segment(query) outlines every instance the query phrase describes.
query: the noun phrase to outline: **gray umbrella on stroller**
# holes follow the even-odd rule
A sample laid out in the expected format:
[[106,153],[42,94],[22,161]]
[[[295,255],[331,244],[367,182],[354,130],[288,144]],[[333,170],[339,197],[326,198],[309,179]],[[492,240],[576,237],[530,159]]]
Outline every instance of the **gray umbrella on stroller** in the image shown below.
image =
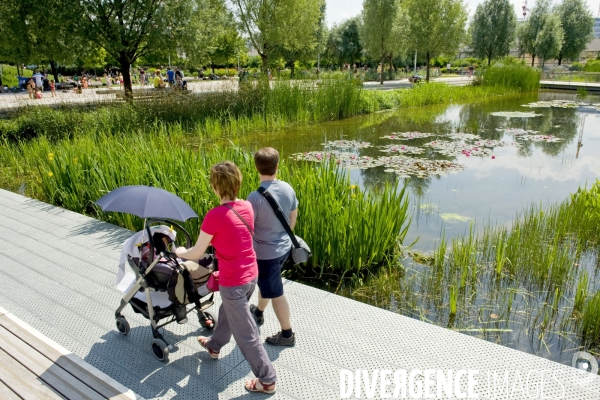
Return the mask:
[[[201,302],[188,269],[180,265],[175,254],[159,240],[154,240],[150,225],[154,223],[164,223],[173,226],[185,234],[186,247],[191,247],[191,239],[189,233],[180,225],[172,221],[172,219],[180,221],[198,217],[188,204],[176,195],[160,188],[145,186],[124,186],[110,192],[95,202],[104,210],[131,214],[145,219],[141,242],[145,242],[144,236],[147,235],[150,248],[148,261],[128,257],[128,263],[135,274],[135,282],[127,291],[115,313],[117,329],[123,335],[127,335],[130,329],[129,324],[121,312],[127,304],[131,305],[135,312],[141,314],[150,321],[153,336],[152,349],[155,356],[162,361],[167,361],[171,347],[158,329],[175,321],[179,323],[187,322],[187,313],[197,310],[200,324],[205,329],[212,330],[216,325],[216,320],[212,314],[204,310],[214,304],[212,294],[207,301]],[[150,291],[165,292],[173,287],[173,274],[183,276],[190,302],[194,303],[194,308],[188,310],[185,303],[164,309],[153,307]],[[139,292],[145,292],[145,303],[134,297]],[[159,325],[160,319],[169,319],[168,321]],[[154,257],[155,249],[158,255]]]
[[198,216],[185,201],[174,194],[163,189],[149,186],[136,185],[134,186],[125,186],[115,189],[95,202],[105,211],[122,212],[138,216],[142,218],[161,218],[174,219],[180,221],[185,221],[190,218],[197,218]]

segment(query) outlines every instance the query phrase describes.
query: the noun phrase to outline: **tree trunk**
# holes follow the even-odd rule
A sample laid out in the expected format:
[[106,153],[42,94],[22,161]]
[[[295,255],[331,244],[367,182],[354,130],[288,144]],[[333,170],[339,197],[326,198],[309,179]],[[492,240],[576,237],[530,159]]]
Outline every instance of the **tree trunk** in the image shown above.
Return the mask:
[[533,67],[534,66],[535,58],[535,54],[532,54],[532,62],[531,66]]
[[125,52],[121,52],[119,59],[120,66],[123,77],[124,85],[124,90],[125,100],[129,101],[133,100],[132,91],[132,82],[130,73],[130,69],[131,63],[128,57]]
[[389,58],[390,60],[389,75],[389,79],[392,80],[393,66],[393,54],[390,54]]
[[491,56],[488,56],[488,68],[491,64]]
[[384,77],[384,67],[385,55],[382,55],[381,60],[381,66],[380,81],[380,85],[383,85]]
[[212,73],[215,74],[215,69],[214,64],[211,60],[211,65]]
[[266,73],[268,69],[268,58],[266,54],[260,54],[261,59],[262,63],[262,69],[264,73]]
[[57,82],[58,82],[58,74],[56,62],[53,60],[48,61],[50,62],[51,70],[54,77],[54,81]]
[[560,67],[562,60],[563,57],[560,55],[559,54],[558,60],[558,64]]
[[295,62],[292,61],[290,64],[290,78],[293,78],[295,75]]
[[430,78],[430,53],[428,52],[426,52],[426,81],[429,82]]

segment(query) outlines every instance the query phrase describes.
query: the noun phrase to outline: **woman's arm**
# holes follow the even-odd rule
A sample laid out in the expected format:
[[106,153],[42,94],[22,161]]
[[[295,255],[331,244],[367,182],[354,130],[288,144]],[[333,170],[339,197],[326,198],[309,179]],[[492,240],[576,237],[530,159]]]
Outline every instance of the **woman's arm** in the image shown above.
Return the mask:
[[201,230],[197,242],[193,247],[189,249],[185,249],[185,247],[180,247],[176,249],[175,254],[181,258],[189,260],[198,260],[203,257],[214,235],[210,235],[205,232]]

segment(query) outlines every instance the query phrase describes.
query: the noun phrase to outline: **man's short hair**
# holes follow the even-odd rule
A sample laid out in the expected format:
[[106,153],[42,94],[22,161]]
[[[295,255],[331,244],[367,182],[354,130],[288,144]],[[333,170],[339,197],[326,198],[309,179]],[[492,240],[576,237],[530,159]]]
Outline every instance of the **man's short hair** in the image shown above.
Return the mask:
[[279,163],[279,159],[280,157],[278,152],[276,149],[269,147],[265,147],[257,151],[254,156],[255,166],[258,171],[261,175],[274,175],[277,171],[277,167]]
[[224,161],[216,164],[211,167],[210,176],[210,183],[213,189],[223,198],[235,199],[240,189],[242,181],[242,174],[240,170],[233,162],[228,161]]

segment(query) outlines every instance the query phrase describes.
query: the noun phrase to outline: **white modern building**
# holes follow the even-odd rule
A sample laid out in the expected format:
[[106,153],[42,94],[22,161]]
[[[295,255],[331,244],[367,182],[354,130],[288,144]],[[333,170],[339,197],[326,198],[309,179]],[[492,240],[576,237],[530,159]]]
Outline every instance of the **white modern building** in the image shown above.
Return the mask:
[[595,38],[600,38],[600,18],[596,17],[594,20],[594,34]]

